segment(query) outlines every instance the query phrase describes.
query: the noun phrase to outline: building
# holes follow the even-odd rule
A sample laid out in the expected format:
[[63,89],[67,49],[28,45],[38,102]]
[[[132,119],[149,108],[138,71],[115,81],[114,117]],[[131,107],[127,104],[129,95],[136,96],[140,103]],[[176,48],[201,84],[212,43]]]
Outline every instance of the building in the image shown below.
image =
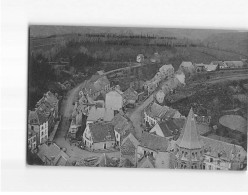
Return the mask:
[[135,105],[135,104],[138,99],[138,93],[131,87],[129,87],[122,95],[123,97],[124,105],[126,105],[130,104]]
[[98,75],[93,75],[88,81],[87,80],[85,85],[82,89],[83,92],[81,93],[87,94],[92,98],[94,99],[98,97],[101,93],[108,92],[110,89],[110,83],[106,76],[105,75],[101,75],[97,74]]
[[211,64],[206,64],[205,67],[206,71],[209,72],[216,71],[218,66],[219,65]]
[[123,105],[123,95],[122,97],[123,93],[121,91],[117,90],[115,90],[108,92],[106,95],[105,101],[105,105],[107,109],[111,109],[115,111],[120,111],[122,109]]
[[136,58],[136,60],[139,64],[140,63],[144,62],[144,55],[142,54],[138,54]]
[[194,75],[195,68],[193,64],[191,63],[193,62],[186,62],[184,61],[180,64],[179,69],[180,70],[183,72],[184,72],[185,76],[187,76],[187,77],[192,75],[193,73]]
[[195,68],[195,72],[198,73],[202,73],[207,71],[205,67],[206,65],[202,63],[200,64],[194,64]]
[[103,121],[110,122],[114,117],[114,110],[100,107],[92,106],[89,112],[87,119],[87,124],[96,122],[97,121]]
[[121,145],[122,141],[128,134],[132,132],[134,127],[133,126],[130,120],[122,114],[120,113],[118,113],[113,119],[111,122],[114,126],[115,137],[116,141],[116,145],[119,147]]
[[165,95],[163,91],[161,90],[159,90],[156,94],[155,96],[157,101],[158,101],[158,103],[162,104],[164,100]]
[[92,166],[97,167],[117,167],[119,164],[119,160],[114,158],[110,158],[106,153],[104,153],[98,158],[97,162]]
[[138,160],[142,159],[145,156],[151,156],[155,160],[159,152],[166,152],[169,147],[170,143],[169,140],[163,137],[147,133],[148,132],[143,132],[141,138],[140,137],[140,142],[137,148],[137,156]]
[[247,153],[242,146],[236,145],[226,142],[220,140],[212,139],[207,137],[201,136],[201,138],[204,144],[204,160],[203,169],[210,170],[242,170],[244,167],[246,163]]
[[168,65],[164,65],[161,67],[160,67],[159,71],[163,76],[164,79],[167,79],[173,76],[174,74],[174,67],[170,64]]
[[152,103],[147,106],[144,110],[144,120],[146,124],[146,125],[153,126],[159,122],[163,120],[166,120],[170,118],[181,118],[185,117],[183,116],[176,110],[172,108],[166,106],[162,106],[153,101]]
[[139,144],[139,141],[134,137],[132,133],[131,133],[126,137],[124,138],[121,144],[120,151],[120,166],[123,167],[137,167],[137,148]]
[[222,69],[227,68],[227,65],[222,62],[224,61],[213,61],[209,64],[212,65],[217,65],[217,68]]
[[53,144],[47,145],[48,144],[43,144],[40,146],[37,154],[40,159],[42,160],[45,165],[58,166],[66,166],[70,165],[69,161],[69,157],[59,146],[54,143]]
[[35,110],[37,111],[29,111],[28,124],[28,129],[35,132],[37,135],[37,143],[38,145],[42,144],[46,142],[48,138],[48,118],[42,113],[38,111],[40,110]]
[[180,130],[178,126],[174,123],[172,119],[168,120],[164,120],[160,122],[157,123],[149,132],[150,134],[154,134],[168,139],[168,140],[172,140],[175,137],[180,134]]
[[34,130],[28,129],[28,149],[32,152],[36,152],[37,148],[37,135]]
[[161,80],[159,79],[152,79],[150,80],[145,82],[144,85],[144,89],[147,90],[148,94],[150,94],[156,90],[156,89],[159,85]]
[[174,167],[173,162],[173,154],[170,152],[158,152],[158,153],[155,160],[155,168],[159,168],[168,169],[174,168],[173,165]]
[[83,142],[86,147],[87,148],[92,151],[97,150],[110,149],[115,147],[115,139],[114,126],[109,122],[96,122],[94,123],[90,123],[87,125],[85,130],[83,134]]
[[41,113],[48,119],[48,131],[50,132],[52,131],[55,124],[55,121],[58,117],[58,107],[59,101],[55,95],[49,91],[48,92],[44,94],[42,98],[37,102],[35,110],[39,110],[37,111]]
[[155,168],[154,160],[155,161],[152,157],[153,156],[143,156],[143,158],[142,158],[138,161],[137,168]]
[[191,109],[188,116],[183,129],[179,137],[176,142],[176,152],[175,154],[176,158],[175,167],[180,169],[202,169],[203,167],[203,158],[204,144],[200,138],[200,135],[198,131],[196,126],[195,117],[192,109]]
[[246,163],[247,153],[243,147],[226,142],[220,140],[212,139],[208,137],[201,136],[197,127],[194,114],[192,109],[191,109],[188,116],[182,131],[179,137],[176,141],[175,148],[175,163],[174,161],[175,168],[184,169],[197,169],[220,170],[242,170]]
[[179,82],[183,85],[187,84],[185,82],[185,75],[182,70],[181,72],[180,70],[176,72],[174,76],[176,77],[174,78],[177,78]]
[[178,77],[173,77],[163,82],[162,83],[161,89],[164,93],[165,95],[169,95],[168,94],[173,92],[175,89],[181,85],[181,82],[176,78]]

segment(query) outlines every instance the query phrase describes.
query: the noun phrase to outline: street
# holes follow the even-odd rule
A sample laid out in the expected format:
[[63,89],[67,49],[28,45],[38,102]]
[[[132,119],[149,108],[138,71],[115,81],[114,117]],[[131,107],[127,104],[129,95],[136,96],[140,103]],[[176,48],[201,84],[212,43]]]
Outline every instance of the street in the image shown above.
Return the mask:
[[153,101],[153,94],[151,94],[148,99],[145,100],[141,105],[137,107],[133,113],[131,113],[129,117],[131,121],[132,121],[135,128],[136,138],[140,139],[139,138],[141,137],[142,131],[143,130],[140,125],[141,125],[142,119],[142,113],[145,108]]
[[[69,139],[65,139],[70,126],[70,122],[69,120],[72,113],[74,107],[73,102],[77,100],[78,95],[80,88],[84,86],[85,82],[84,82],[69,91],[63,99],[61,105],[60,111],[61,119],[61,124],[57,132],[53,141],[60,147],[62,148],[66,148],[66,152],[69,156],[69,162],[73,162],[83,159],[81,158],[85,158],[93,156],[99,156],[103,153],[95,153],[80,149],[80,148],[74,145],[70,145]],[[119,158],[119,153],[118,151],[116,152],[107,152],[109,157],[115,157]]]

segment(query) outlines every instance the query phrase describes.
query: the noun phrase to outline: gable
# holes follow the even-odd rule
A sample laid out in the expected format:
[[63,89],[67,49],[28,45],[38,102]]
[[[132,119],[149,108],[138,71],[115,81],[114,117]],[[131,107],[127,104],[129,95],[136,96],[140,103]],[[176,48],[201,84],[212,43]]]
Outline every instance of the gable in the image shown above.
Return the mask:
[[164,137],[163,131],[161,129],[158,123],[150,130],[149,134],[150,133],[156,133],[156,135],[163,137]]

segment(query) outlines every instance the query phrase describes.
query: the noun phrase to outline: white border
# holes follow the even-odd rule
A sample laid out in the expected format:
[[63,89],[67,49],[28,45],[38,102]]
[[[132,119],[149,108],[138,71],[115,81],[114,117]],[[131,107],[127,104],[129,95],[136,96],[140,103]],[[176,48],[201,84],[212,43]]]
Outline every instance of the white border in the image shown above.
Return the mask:
[[178,171],[174,170],[104,169],[56,167],[30,167],[25,165],[26,105],[27,63],[27,36],[28,24],[89,25],[167,27],[238,29],[241,30],[248,29],[248,0],[212,0],[207,1],[193,0],[142,0],[138,1],[98,0],[38,0],[3,0],[1,6],[2,26],[1,47],[1,147],[1,179],[3,190],[32,191],[135,191],[162,191],[166,190],[179,191],[243,191],[248,189],[248,180],[247,173],[225,172]]

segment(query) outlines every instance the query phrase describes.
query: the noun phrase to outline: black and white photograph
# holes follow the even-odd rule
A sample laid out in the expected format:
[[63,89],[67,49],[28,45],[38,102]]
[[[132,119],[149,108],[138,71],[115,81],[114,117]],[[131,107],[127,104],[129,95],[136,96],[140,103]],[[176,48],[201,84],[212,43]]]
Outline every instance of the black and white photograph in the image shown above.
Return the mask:
[[103,167],[134,168],[187,169],[214,170],[234,170],[241,171],[247,169],[247,117],[248,89],[248,62],[247,43],[248,33],[232,30],[216,30],[157,28],[113,27],[69,26],[56,26],[30,25],[29,30],[28,73],[28,113],[27,136],[27,163],[31,165],[60,166]]
[[0,38],[0,81],[0,111],[1,140],[0,159],[0,192],[48,192],[52,194],[79,192],[99,192],[103,195],[111,192],[138,193],[174,192],[192,195],[192,192],[214,192],[219,193],[248,191],[247,150],[248,120],[248,4],[247,0],[103,0],[0,0]]

